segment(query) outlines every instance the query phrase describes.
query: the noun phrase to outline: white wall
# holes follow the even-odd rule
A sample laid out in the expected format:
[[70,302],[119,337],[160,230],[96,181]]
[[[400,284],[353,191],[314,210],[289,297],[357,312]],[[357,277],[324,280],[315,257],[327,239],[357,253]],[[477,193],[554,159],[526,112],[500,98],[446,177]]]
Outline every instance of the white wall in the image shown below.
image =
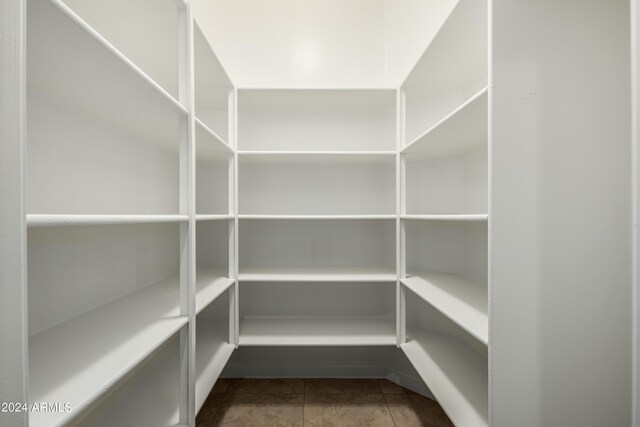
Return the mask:
[[587,426],[629,426],[631,422],[631,320],[631,184],[629,22],[629,0],[494,0],[494,68],[492,98],[493,150],[491,223],[492,231],[492,315],[490,336],[492,352],[491,410],[494,427]]
[[381,86],[385,84],[384,20],[382,0],[194,0],[192,4],[194,15],[234,81],[239,87],[305,87],[351,86],[356,87]]

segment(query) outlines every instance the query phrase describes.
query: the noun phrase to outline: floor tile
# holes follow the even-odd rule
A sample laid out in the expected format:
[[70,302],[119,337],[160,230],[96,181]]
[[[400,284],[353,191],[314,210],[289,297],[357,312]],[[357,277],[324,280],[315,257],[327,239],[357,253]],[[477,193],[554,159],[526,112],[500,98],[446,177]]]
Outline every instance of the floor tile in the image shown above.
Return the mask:
[[305,383],[305,394],[381,394],[382,392],[377,380],[373,379],[308,379]]
[[303,404],[304,396],[300,394],[227,394],[224,402],[213,418],[211,427],[216,427],[220,426],[227,427],[301,427],[303,423]]
[[304,393],[304,379],[233,379],[226,393],[240,393],[259,394],[263,393],[268,394],[300,394]]
[[198,413],[196,417],[196,425],[199,427],[203,427],[208,426],[212,423],[214,415],[221,406],[225,398],[224,394],[215,394],[212,392],[207,398],[202,407]]
[[305,398],[304,411],[304,427],[394,427],[394,423],[382,394],[306,394]]
[[385,396],[386,401],[394,421],[397,427],[454,427],[443,410],[437,402],[423,396],[415,394],[413,395],[390,394]]
[[378,381],[383,394],[413,394],[414,392],[399,385],[390,381],[385,379],[378,380]]
[[218,379],[214,385],[213,389],[212,389],[211,393],[216,394],[222,394],[226,393],[231,383],[231,379]]

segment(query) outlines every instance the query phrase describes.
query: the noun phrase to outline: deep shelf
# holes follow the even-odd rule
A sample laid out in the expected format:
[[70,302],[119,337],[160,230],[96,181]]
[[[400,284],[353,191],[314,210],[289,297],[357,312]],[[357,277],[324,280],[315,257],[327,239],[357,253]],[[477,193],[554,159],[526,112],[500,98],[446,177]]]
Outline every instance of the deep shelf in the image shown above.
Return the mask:
[[488,214],[424,214],[426,215],[418,214],[401,215],[400,218],[406,220],[429,221],[450,221],[455,222],[459,221],[464,222],[484,222],[488,220]]
[[394,269],[367,267],[326,267],[322,268],[306,267],[241,267],[237,280],[251,282],[395,282],[397,279],[396,273]]
[[401,348],[455,425],[460,427],[473,426],[488,426],[488,366],[487,359],[465,344],[459,339],[446,335],[419,329],[409,329],[408,334],[408,342],[401,344]]
[[351,317],[347,318],[333,317],[245,317],[240,320],[240,335],[239,340],[240,346],[363,346],[396,345],[395,320],[381,317]]
[[427,272],[422,272],[400,280],[403,285],[484,344],[488,345],[488,338],[487,289],[483,286],[457,275]]
[[204,403],[223,369],[235,348],[229,341],[229,331],[228,320],[216,319],[197,319],[196,324],[196,407],[196,414]]

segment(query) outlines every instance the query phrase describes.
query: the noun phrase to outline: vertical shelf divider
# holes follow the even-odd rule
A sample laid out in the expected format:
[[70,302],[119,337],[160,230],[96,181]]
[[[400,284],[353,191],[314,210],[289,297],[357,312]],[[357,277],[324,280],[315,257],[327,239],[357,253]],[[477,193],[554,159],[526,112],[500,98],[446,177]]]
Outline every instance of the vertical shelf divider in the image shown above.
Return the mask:
[[239,211],[238,176],[239,162],[238,153],[238,89],[234,86],[230,94],[229,100],[230,106],[229,110],[230,114],[229,119],[229,134],[228,139],[233,151],[232,162],[232,170],[233,176],[229,181],[231,186],[230,191],[230,195],[233,199],[233,204],[229,203],[232,210],[233,220],[232,228],[233,234],[233,251],[229,252],[233,259],[229,261],[233,266],[233,274],[234,284],[230,293],[231,297],[230,324],[231,342],[237,349],[239,345],[239,331],[240,327],[239,310],[239,225],[238,213]]
[[406,266],[405,225],[401,217],[406,214],[406,196],[404,158],[400,151],[401,151],[405,144],[406,134],[406,96],[403,89],[398,88],[396,98],[396,210],[397,214],[396,223],[396,257],[397,261],[396,304],[396,325],[397,345],[399,346],[406,341],[406,312],[405,291],[400,280],[406,278]]
[[180,424],[192,427],[195,425],[195,348],[196,342],[195,327],[195,299],[196,295],[195,272],[196,263],[195,252],[196,248],[195,235],[195,159],[196,155],[195,138],[195,106],[193,30],[193,19],[189,2],[179,5],[178,24],[178,54],[179,102],[187,107],[188,114],[180,119],[180,213],[188,216],[188,222],[181,224],[180,237],[181,241],[180,262],[180,314],[188,317],[188,323],[180,332],[180,377],[179,420]]

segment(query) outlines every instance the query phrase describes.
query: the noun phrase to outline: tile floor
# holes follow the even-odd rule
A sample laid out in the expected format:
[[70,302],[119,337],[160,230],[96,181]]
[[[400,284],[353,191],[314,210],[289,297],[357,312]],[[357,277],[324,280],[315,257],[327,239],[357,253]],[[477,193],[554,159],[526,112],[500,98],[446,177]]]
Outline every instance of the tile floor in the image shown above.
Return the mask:
[[449,427],[453,425],[437,402],[412,392],[386,380],[361,379],[219,379],[199,413],[196,422],[197,427],[229,426],[246,427],[300,427],[366,427]]

